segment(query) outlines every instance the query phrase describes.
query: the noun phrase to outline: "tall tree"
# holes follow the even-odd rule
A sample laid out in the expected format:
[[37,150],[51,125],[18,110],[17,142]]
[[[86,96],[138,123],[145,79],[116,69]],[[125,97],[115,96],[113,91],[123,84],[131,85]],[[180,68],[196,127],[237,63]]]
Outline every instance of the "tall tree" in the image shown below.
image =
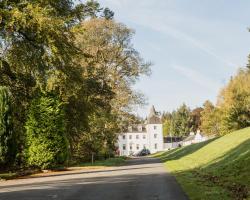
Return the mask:
[[175,110],[172,114],[173,120],[172,118],[170,129],[171,134],[175,135],[176,136],[184,136],[188,134],[190,130],[190,108],[184,104],[178,108],[176,112]]
[[223,114],[222,116],[223,118],[223,124],[225,128],[225,133],[231,131],[236,130],[250,126],[250,74],[249,70],[241,69],[236,76],[234,76],[223,90],[221,91],[218,104],[219,109],[222,110]]
[[[92,128],[80,127],[82,125],[77,123],[83,120],[83,118],[75,119],[75,117],[84,116],[87,111],[90,116],[99,116],[97,112],[109,113],[108,115],[114,116],[115,123],[123,126],[126,119],[133,106],[144,103],[144,99],[142,95],[132,89],[132,86],[141,75],[149,74],[149,63],[145,63],[136,50],[132,47],[131,40],[133,32],[124,25],[111,20],[97,18],[93,18],[81,23],[80,30],[77,35],[76,43],[83,55],[89,55],[87,56],[79,57],[76,62],[79,63],[79,71],[81,76],[75,87],[70,87],[74,95],[67,107],[74,113],[73,117],[67,113],[68,121],[71,121],[70,125],[67,129],[70,134],[73,138],[72,140],[76,141],[80,136],[90,129]],[[85,122],[89,126],[96,126],[89,120]],[[85,109],[78,109],[78,107],[73,105],[74,104],[80,106]],[[68,80],[68,85],[72,84],[72,80]],[[67,95],[66,91],[63,95]]]
[[199,128],[200,130],[201,120],[201,113],[203,110],[203,108],[199,107],[196,108],[191,111],[190,117],[191,119],[190,118],[190,123],[191,131],[196,132]]
[[213,103],[209,101],[206,101],[203,106],[203,110],[201,113],[201,130],[207,135],[219,135],[222,129],[221,111],[213,105]]
[[172,119],[173,121],[172,114],[170,113],[163,113],[162,117],[163,125],[163,134],[164,136],[168,136],[171,135],[171,125]]

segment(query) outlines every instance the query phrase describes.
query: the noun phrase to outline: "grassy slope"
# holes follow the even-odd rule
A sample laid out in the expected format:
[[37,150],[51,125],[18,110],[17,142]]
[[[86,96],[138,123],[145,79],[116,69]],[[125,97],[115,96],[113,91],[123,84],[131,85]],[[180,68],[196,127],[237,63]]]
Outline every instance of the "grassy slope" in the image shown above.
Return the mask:
[[250,128],[246,128],[218,138],[201,143],[169,151],[156,156],[161,158],[165,163],[167,169],[175,175],[178,181],[191,199],[196,200],[216,200],[239,199],[250,199],[250,132]]

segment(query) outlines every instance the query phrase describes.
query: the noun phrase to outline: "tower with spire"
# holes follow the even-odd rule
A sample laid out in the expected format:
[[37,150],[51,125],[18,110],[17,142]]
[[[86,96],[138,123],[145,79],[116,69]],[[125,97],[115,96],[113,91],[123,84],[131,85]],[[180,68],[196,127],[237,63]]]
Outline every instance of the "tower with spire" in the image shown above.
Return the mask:
[[158,151],[162,151],[163,149],[163,127],[162,122],[160,117],[156,111],[154,105],[152,105],[148,116],[146,122],[146,129],[148,134],[149,140],[149,149],[151,149],[151,152],[154,153]]
[[147,124],[160,124],[162,123],[160,118],[157,113],[154,106],[152,105],[151,109],[150,110],[149,114],[147,118]]

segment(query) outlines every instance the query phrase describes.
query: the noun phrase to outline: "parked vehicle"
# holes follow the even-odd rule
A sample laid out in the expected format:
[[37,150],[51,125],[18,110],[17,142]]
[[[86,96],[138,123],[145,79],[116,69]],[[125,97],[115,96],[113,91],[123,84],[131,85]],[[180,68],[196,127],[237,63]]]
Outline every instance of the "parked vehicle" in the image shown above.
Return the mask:
[[141,150],[138,154],[137,152],[137,156],[145,156],[150,154],[150,151],[148,149],[145,149]]

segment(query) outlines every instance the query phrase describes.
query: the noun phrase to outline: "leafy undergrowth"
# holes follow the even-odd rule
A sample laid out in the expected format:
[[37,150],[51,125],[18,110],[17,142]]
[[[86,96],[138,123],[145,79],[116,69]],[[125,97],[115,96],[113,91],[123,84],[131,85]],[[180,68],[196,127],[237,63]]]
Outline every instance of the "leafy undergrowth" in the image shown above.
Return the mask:
[[17,173],[10,172],[8,173],[0,173],[0,180],[7,180],[12,179],[16,177],[17,177]]
[[0,180],[7,180],[19,178],[26,177],[28,178],[30,175],[40,177],[38,176],[42,176],[41,173],[52,174],[58,172],[69,171],[83,169],[87,169],[85,170],[92,168],[90,169],[101,167],[106,167],[119,166],[125,163],[126,157],[114,157],[116,158],[111,158],[104,160],[98,160],[93,163],[88,162],[77,164],[75,164],[69,167],[61,166],[52,170],[44,170],[42,171],[38,169],[29,169],[21,171],[11,172],[0,172]]
[[227,200],[232,199],[237,200],[250,199],[250,128],[246,128],[221,137],[204,142],[168,151],[156,156],[162,159],[167,169],[176,176],[177,180],[191,199],[196,200]]

